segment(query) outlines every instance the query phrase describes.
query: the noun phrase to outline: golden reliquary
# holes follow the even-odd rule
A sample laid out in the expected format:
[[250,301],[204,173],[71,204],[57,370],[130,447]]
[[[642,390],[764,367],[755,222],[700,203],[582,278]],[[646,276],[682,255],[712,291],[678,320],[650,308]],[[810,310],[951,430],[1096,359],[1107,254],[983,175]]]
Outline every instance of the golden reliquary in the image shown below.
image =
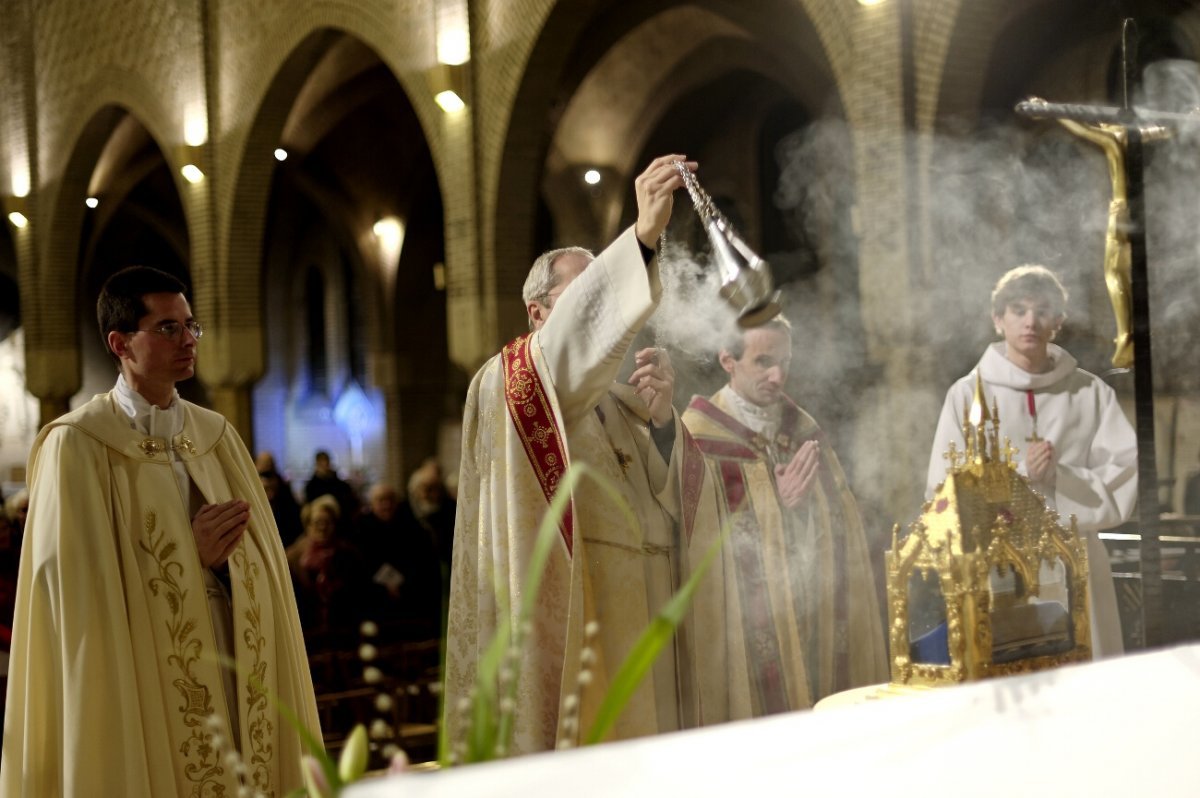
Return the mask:
[[1091,659],[1088,602],[1088,568],[1085,542],[1079,537],[1074,516],[1068,530],[1017,469],[1010,440],[999,443],[999,420],[994,406],[989,414],[978,374],[974,398],[963,419],[964,449],[948,448],[949,473],[905,536],[895,524],[891,549],[886,556],[892,684],[932,686],[1044,669]]

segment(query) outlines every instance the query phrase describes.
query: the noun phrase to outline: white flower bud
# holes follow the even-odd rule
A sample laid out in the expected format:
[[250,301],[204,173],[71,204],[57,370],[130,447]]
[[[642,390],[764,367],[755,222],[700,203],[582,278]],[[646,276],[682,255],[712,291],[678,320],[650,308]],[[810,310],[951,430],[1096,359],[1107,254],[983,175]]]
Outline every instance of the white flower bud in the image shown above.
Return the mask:
[[378,668],[374,666],[367,666],[363,672],[363,680],[368,684],[375,684],[380,682],[383,677],[382,671]]
[[570,712],[576,709],[578,705],[578,697],[573,694],[568,694],[563,701],[563,708],[565,712]]
[[364,637],[374,637],[378,635],[379,629],[377,624],[373,621],[368,620],[362,622],[360,626],[360,635]]
[[385,739],[389,736],[390,728],[386,722],[380,718],[376,718],[372,723],[370,729],[370,738],[378,740]]
[[578,683],[585,686],[591,684],[593,676],[591,671],[583,668],[578,675]]
[[593,620],[588,622],[585,626],[585,637],[591,638],[598,634],[599,629],[599,625],[597,621]]
[[369,643],[363,643],[358,650],[359,658],[366,663],[376,659],[378,652],[375,646]]
[[393,708],[394,704],[392,696],[387,693],[380,693],[375,697],[374,705],[377,711],[382,712],[388,712]]

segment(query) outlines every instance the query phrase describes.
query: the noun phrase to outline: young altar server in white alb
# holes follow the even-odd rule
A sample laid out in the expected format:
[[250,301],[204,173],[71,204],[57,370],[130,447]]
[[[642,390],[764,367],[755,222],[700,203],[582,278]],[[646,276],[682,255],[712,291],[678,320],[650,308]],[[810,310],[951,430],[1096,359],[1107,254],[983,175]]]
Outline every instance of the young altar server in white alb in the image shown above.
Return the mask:
[[[1018,468],[1067,524],[1074,514],[1081,534],[1086,538],[1089,564],[1092,649],[1096,658],[1122,653],[1123,645],[1115,592],[1107,551],[1097,533],[1130,519],[1137,497],[1137,436],[1118,403],[1114,390],[1096,376],[1078,368],[1076,359],[1052,342],[1066,317],[1067,293],[1056,276],[1043,266],[1029,265],[1012,269],[1000,279],[992,293],[992,319],[1001,341],[990,345],[977,365],[987,400],[995,400],[999,412],[1001,440],[1007,436],[1018,451]],[[963,413],[974,393],[974,371],[956,382],[948,391],[935,435],[928,472],[927,493],[931,495],[947,474],[946,450],[952,441],[961,449]]]
[[[467,395],[451,582],[445,681],[445,720],[453,757],[465,739],[469,718],[463,708],[475,683],[478,663],[497,629],[517,615],[537,529],[569,464],[585,463],[619,488],[620,502],[589,478],[578,484],[546,567],[531,624],[519,648],[519,687],[514,707],[514,735],[508,756],[575,744],[587,732],[609,680],[644,629],[686,575],[692,532],[702,527],[705,541],[714,538],[716,504],[702,459],[672,408],[674,374],[665,351],[640,349],[628,385],[613,382],[635,335],[653,313],[662,292],[654,247],[671,214],[674,191],[683,186],[674,155],[656,159],[635,181],[638,221],[597,257],[579,248],[550,251],[536,259],[522,292],[532,330],[503,347],[474,377]],[[700,723],[696,665],[685,635],[664,651],[620,718],[612,736],[619,739],[667,731]],[[719,653],[704,659],[713,684],[724,687],[717,674],[723,663]],[[596,621],[594,637],[585,632]]]
[[[287,564],[268,500],[246,446],[223,416],[180,399],[174,385],[193,376],[202,328],[193,317],[179,280],[159,270],[135,265],[117,272],[105,283],[96,307],[101,333],[120,370],[115,388],[45,426],[29,456],[30,506],[17,590],[0,779],[0,795],[11,798],[284,794],[302,785],[300,735],[279,713],[275,700],[287,705],[319,737],[315,700]],[[226,758],[232,746],[241,754],[240,765]]]

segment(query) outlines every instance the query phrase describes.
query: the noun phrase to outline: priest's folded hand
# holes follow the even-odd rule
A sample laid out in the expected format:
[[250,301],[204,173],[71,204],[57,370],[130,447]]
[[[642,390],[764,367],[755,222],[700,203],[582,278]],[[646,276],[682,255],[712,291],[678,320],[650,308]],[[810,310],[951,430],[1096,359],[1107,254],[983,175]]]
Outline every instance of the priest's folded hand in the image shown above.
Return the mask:
[[224,564],[241,539],[249,520],[249,505],[245,500],[235,499],[226,502],[203,505],[192,519],[192,527],[201,563],[206,568],[218,567]]
[[781,502],[788,509],[793,509],[802,503],[806,497],[816,477],[820,461],[819,444],[813,440],[805,442],[787,464],[780,464],[775,467],[776,482]]

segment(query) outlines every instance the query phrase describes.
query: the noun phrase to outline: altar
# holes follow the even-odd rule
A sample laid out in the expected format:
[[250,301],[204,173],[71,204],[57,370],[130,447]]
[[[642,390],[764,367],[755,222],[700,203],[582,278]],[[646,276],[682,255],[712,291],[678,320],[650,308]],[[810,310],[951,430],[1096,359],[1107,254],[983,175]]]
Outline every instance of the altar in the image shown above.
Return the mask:
[[786,714],[698,730],[429,773],[414,773],[362,783],[344,793],[351,798],[494,798],[563,795],[575,798],[630,796],[734,798],[774,794],[916,796],[958,795],[1010,797],[1030,790],[1045,795],[1196,795],[1198,788],[1193,762],[1194,719],[1200,716],[1200,644],[1022,675],[1005,677],[813,712]]

